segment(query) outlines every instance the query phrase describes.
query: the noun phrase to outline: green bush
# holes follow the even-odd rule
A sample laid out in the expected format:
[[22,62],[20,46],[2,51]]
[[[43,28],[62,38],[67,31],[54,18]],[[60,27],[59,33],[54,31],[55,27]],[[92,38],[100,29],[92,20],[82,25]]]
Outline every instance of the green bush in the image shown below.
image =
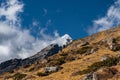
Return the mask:
[[61,56],[67,56],[69,54],[63,53],[61,54],[59,55]]
[[31,66],[29,64],[24,66],[23,67],[23,68],[27,68]]
[[98,69],[102,68],[100,67],[106,67],[104,66],[109,67],[116,65],[118,65],[116,64],[120,61],[120,57],[111,57],[107,59],[106,60],[94,63],[90,66],[88,66],[88,68],[82,71],[78,71],[78,74],[82,75],[85,74],[95,71]]
[[12,71],[7,71],[10,73],[14,73],[14,70],[10,70]]
[[32,67],[34,68],[30,68],[29,71],[30,72],[34,70],[36,68]]
[[60,57],[62,58],[58,58],[57,61],[56,65],[61,65],[65,63],[65,57]]
[[83,47],[79,50],[77,50],[78,55],[79,54],[83,54],[87,52],[87,51],[92,49],[92,46],[85,46]]
[[14,75],[14,80],[21,80],[28,75],[25,74],[17,73]]
[[50,60],[48,64],[46,65],[51,66],[58,66],[63,64],[67,61],[65,61],[65,57],[64,56],[60,56],[62,57],[56,59]]
[[49,74],[50,73],[45,73],[39,72],[36,74],[40,77],[41,76],[48,76]]

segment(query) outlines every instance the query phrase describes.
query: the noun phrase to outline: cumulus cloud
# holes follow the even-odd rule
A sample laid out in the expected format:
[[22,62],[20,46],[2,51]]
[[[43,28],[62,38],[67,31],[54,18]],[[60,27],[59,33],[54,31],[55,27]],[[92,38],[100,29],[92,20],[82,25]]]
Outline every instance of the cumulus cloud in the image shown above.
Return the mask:
[[120,0],[116,0],[118,1],[115,1],[113,5],[111,5],[107,12],[105,16],[96,20],[93,21],[93,26],[92,27],[88,29],[88,32],[90,35],[97,32],[105,30],[110,28],[115,27],[119,25],[120,25]]
[[24,5],[18,1],[16,0],[6,0],[6,2],[1,4],[3,5],[0,6],[0,18],[3,17],[5,17],[6,22],[7,21],[11,24],[15,24],[16,21],[20,21],[18,20],[19,18],[18,17],[18,13],[23,11],[23,9],[22,9]]
[[60,37],[60,36],[57,30],[55,30],[54,33],[55,37],[58,37],[56,38]]
[[35,20],[35,21],[32,22],[32,26],[36,26],[35,27],[39,25],[39,22]]
[[[28,57],[32,55],[49,45],[51,42],[59,37],[59,33],[58,32],[54,32],[54,36],[53,36],[46,34],[45,35],[45,30],[46,32],[47,28],[44,28],[40,29],[40,35],[42,36],[41,38],[37,38],[31,35],[30,32],[31,34],[30,30],[26,29],[22,29],[21,22],[19,21],[21,21],[20,17],[18,17],[21,11],[22,13],[23,11],[24,4],[23,3],[18,1],[19,0],[4,0],[6,1],[2,3],[0,7],[0,62],[2,62],[9,59],[16,58],[24,58]],[[48,20],[47,24],[46,22],[46,27],[50,25],[51,21],[52,20]],[[34,25],[38,24],[36,23],[36,22],[32,24]]]

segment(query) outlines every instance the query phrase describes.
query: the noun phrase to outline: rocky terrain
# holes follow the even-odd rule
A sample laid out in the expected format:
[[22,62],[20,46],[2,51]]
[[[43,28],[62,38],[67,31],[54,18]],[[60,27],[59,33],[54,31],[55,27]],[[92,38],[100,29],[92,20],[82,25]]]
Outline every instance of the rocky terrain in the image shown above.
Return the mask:
[[[91,36],[86,37],[81,39],[75,40],[71,42],[69,39],[65,39],[70,43],[66,43],[63,47],[63,43],[61,47],[60,44],[52,44],[47,47],[36,54],[28,58],[24,59],[15,59],[4,62],[0,64],[0,80],[120,80],[120,27],[117,27],[115,28],[97,33]],[[64,41],[64,39],[61,40]]]

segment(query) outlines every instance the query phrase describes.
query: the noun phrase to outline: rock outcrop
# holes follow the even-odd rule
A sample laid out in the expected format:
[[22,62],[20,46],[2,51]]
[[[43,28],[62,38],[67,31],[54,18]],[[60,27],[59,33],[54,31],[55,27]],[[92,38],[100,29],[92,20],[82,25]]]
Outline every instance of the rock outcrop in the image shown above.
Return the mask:
[[36,54],[32,56],[25,59],[15,59],[9,60],[0,64],[0,74],[4,72],[12,71],[13,70],[20,67],[20,66],[24,66],[29,65],[41,60],[46,58],[55,54],[60,50],[61,50],[61,46],[60,48],[57,44],[52,44],[42,50]]

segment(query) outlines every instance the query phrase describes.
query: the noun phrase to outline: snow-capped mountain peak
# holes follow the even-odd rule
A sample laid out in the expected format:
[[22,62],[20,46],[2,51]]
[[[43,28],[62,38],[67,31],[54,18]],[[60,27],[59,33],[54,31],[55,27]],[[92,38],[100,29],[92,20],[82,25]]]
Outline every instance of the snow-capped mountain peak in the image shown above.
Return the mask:
[[67,45],[71,43],[72,42],[72,38],[67,34],[66,34],[61,37],[57,39],[52,42],[53,43],[57,44],[62,47],[65,45]]

